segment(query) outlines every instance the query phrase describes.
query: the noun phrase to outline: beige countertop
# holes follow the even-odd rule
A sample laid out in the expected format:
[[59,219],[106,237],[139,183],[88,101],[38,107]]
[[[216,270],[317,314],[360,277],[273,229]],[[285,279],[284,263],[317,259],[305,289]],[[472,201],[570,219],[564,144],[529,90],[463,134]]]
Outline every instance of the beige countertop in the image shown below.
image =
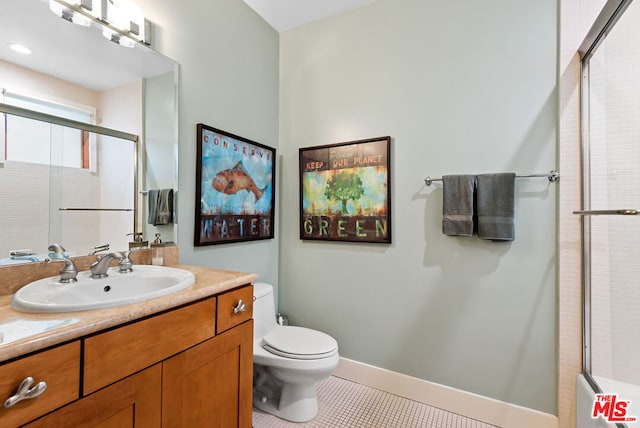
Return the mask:
[[0,334],[3,326],[16,321],[38,321],[42,324],[48,324],[55,327],[48,331],[32,335],[7,343],[0,343],[0,362],[4,361],[112,327],[229,290],[245,284],[252,283],[257,279],[256,275],[230,271],[184,265],[174,265],[173,267],[189,270],[195,275],[196,281],[192,286],[172,294],[134,304],[102,309],[76,312],[45,314],[33,314],[16,311],[11,308],[11,294],[0,295]]

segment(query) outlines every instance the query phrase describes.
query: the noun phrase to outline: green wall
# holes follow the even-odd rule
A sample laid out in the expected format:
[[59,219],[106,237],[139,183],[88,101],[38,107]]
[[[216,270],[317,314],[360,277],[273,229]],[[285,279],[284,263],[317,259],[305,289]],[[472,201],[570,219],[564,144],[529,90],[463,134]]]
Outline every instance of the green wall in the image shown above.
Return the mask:
[[[424,187],[424,177],[447,174],[513,171],[521,174],[544,173],[555,168],[557,1],[502,0],[442,2],[422,0],[378,0],[367,6],[283,33],[280,38],[280,148],[283,156],[281,194],[287,209],[282,209],[279,299],[281,312],[288,314],[293,323],[326,331],[337,339],[343,357],[549,413],[556,413],[556,319],[555,218],[556,186],[545,179],[519,180],[516,186],[516,240],[511,243],[497,243],[471,238],[448,237],[441,234],[442,184]],[[298,230],[298,148],[392,135],[392,245],[300,241]]]
[[[555,168],[557,1],[498,0],[443,2],[428,0],[378,0],[368,5],[279,35],[240,0],[191,1],[143,0],[139,3],[156,26],[154,47],[180,63],[179,238],[181,262],[258,273],[261,280],[278,284],[280,310],[289,315],[292,323],[326,331],[338,340],[343,357],[550,413],[556,413],[556,349],[555,186],[543,179],[519,180],[516,187],[516,241],[496,244],[475,238],[454,238],[441,235],[442,185],[424,186],[425,175],[514,171],[522,174],[545,172]],[[298,148],[374,137],[392,135],[392,245],[303,241],[299,240]],[[203,122],[278,148],[279,220],[275,240],[200,248],[192,247],[197,122]]]
[[278,86],[279,36],[277,32],[241,0],[191,0],[185,3],[169,0],[136,0],[155,27],[153,45],[155,49],[180,63],[179,100],[179,168],[178,239],[181,263],[258,273],[261,280],[278,283],[278,239],[199,247],[193,247],[195,194],[196,138],[196,123],[203,123],[272,147],[278,148]]

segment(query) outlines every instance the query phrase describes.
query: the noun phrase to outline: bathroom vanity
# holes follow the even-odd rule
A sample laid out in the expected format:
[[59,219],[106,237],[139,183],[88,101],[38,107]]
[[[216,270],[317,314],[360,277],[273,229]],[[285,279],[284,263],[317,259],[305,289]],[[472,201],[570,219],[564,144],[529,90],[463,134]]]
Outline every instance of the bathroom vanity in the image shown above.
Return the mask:
[[66,318],[73,320],[61,327],[0,346],[0,396],[3,401],[13,395],[24,378],[31,376],[36,382],[47,381],[48,387],[42,395],[0,410],[0,426],[57,427],[251,427],[253,332],[252,308],[254,275],[187,266],[176,266],[191,271],[196,277],[196,283],[188,288],[170,295],[135,304],[106,309],[60,314],[27,314],[13,311],[10,306],[10,295],[0,296],[0,331],[3,322],[19,319],[59,320]]

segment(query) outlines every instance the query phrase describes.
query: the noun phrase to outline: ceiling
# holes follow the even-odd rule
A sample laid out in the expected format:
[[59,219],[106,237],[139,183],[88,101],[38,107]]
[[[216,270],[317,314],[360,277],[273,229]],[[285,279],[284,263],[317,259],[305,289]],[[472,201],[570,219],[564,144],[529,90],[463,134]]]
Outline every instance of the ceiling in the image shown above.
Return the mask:
[[[153,76],[173,69],[174,63],[167,58],[139,44],[133,49],[119,46],[105,39],[95,24],[90,28],[81,27],[62,20],[49,11],[48,0],[17,0],[4,2],[0,22],[0,59],[99,91],[119,86],[140,78]],[[371,3],[376,0],[243,0],[280,33],[314,21]],[[9,49],[8,44],[17,42],[33,49],[33,55],[20,55]]]
[[314,21],[352,9],[371,3],[376,0],[243,0],[252,8],[275,29],[279,32],[283,32]]

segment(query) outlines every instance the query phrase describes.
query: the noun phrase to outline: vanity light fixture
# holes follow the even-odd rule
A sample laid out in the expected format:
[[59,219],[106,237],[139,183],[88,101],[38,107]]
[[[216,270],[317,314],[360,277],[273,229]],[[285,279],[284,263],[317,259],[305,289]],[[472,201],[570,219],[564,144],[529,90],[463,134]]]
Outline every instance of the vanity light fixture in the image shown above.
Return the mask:
[[125,35],[137,41],[145,42],[147,38],[146,35],[147,29],[144,14],[140,7],[130,0],[104,0],[104,7],[102,19]]
[[129,48],[134,48],[136,42],[133,40],[123,35],[122,34],[107,27],[104,27],[102,32],[103,36],[112,42]]
[[9,48],[18,53],[26,55],[32,54],[33,52],[31,49],[26,46],[16,43],[10,43],[8,44]]
[[74,10],[55,0],[49,0],[49,7],[52,12],[63,19],[73,23],[81,26],[88,27],[91,25],[91,19],[88,17]]
[[90,19],[94,18],[99,20],[102,19],[102,12],[103,8],[102,6],[103,0],[49,0],[50,8],[59,16],[61,15],[55,11],[54,7],[56,10],[60,7],[68,10],[67,14],[73,13],[75,15],[81,15]]
[[102,27],[103,36],[114,43],[131,48],[138,42],[150,45],[150,22],[145,19],[142,9],[130,0],[49,0],[50,9],[58,16],[68,21],[89,27],[93,21]]

